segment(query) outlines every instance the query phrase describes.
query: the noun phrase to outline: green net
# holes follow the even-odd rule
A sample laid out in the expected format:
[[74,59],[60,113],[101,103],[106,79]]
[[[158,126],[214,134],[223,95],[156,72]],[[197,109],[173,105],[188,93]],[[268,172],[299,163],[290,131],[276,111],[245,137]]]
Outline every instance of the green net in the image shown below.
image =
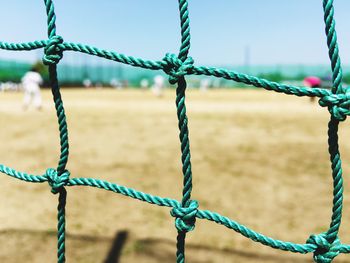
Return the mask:
[[[335,28],[333,0],[323,0],[324,17],[329,54],[333,76],[333,85],[331,90],[286,85],[220,68],[195,66],[192,58],[188,56],[190,45],[190,26],[187,0],[178,0],[180,17],[181,33],[181,45],[178,55],[168,54],[161,60],[157,61],[145,60],[128,56],[111,51],[103,50],[87,45],[65,42],[62,37],[56,34],[55,15],[54,6],[52,0],[44,0],[47,14],[48,30],[48,40],[42,40],[24,43],[12,43],[0,42],[0,49],[23,51],[44,48],[43,62],[48,66],[51,88],[57,114],[60,136],[60,154],[57,169],[48,168],[44,175],[35,175],[24,173],[0,164],[0,172],[27,182],[37,183],[48,182],[51,187],[51,192],[58,195],[58,220],[57,233],[58,243],[57,252],[58,262],[65,262],[65,207],[67,194],[66,187],[71,186],[89,186],[103,189],[153,204],[172,208],[170,213],[175,219],[175,225],[178,231],[177,242],[177,262],[185,262],[185,241],[186,233],[194,229],[196,219],[204,219],[215,222],[235,231],[252,240],[276,249],[305,254],[312,252],[315,262],[322,263],[331,262],[339,253],[350,253],[350,245],[342,244],[338,236],[339,229],[341,222],[343,203],[343,184],[341,162],[338,144],[338,130],[339,122],[344,121],[350,113],[350,89],[342,86],[342,73]],[[282,93],[299,96],[319,97],[320,106],[327,107],[330,113],[330,120],[328,126],[328,141],[333,181],[333,205],[331,221],[327,232],[311,235],[304,244],[299,244],[277,240],[254,231],[237,222],[219,214],[211,211],[199,209],[197,201],[191,199],[192,179],[188,123],[185,100],[186,83],[185,76],[190,74],[212,76],[242,83]],[[57,65],[62,57],[64,51],[73,51],[101,57],[133,66],[153,70],[162,70],[168,75],[170,84],[177,84],[176,93],[176,100],[178,123],[182,157],[183,187],[183,196],[181,201],[156,196],[105,181],[91,178],[70,178],[70,173],[66,169],[69,153],[68,133],[65,113],[57,77]]]

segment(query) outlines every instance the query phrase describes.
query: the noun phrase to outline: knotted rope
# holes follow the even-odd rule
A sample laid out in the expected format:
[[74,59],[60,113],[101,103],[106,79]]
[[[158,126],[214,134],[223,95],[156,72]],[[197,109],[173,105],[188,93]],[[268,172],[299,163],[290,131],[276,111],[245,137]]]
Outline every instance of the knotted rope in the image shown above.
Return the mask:
[[178,206],[180,207],[174,207],[170,212],[172,216],[176,218],[175,221],[175,225],[178,231],[184,232],[188,232],[193,230],[195,228],[196,216],[198,209],[198,202],[194,200],[190,200],[188,206],[184,207]]
[[341,92],[342,93],[336,94],[331,94],[320,98],[319,102],[320,106],[324,107],[328,107],[329,112],[338,120],[343,122],[346,118],[346,117],[350,115],[350,88],[349,86],[347,87],[342,87]]
[[68,170],[66,170],[61,174],[59,176],[57,170],[53,169],[54,168],[50,168],[48,169],[47,170],[45,176],[48,180],[48,182],[51,187],[51,192],[55,194],[56,194],[65,186],[66,186],[69,180],[70,174]]
[[51,37],[48,42],[46,47],[44,49],[43,63],[46,65],[55,65],[59,63],[63,56],[63,48],[62,46],[63,42],[64,42],[62,37],[57,35]]
[[320,263],[330,263],[340,252],[340,241],[338,237],[331,243],[327,240],[327,236],[325,232],[321,234],[316,235],[312,235],[307,239],[307,244],[312,244],[316,246],[316,248],[314,252],[314,258],[315,262]]
[[164,63],[164,67],[163,69],[165,73],[169,75],[169,84],[173,84],[177,83],[180,77],[184,77],[186,75],[191,74],[191,71],[193,67],[194,61],[191,57],[187,57],[184,62],[175,55],[176,54],[171,54],[167,53],[163,59]]

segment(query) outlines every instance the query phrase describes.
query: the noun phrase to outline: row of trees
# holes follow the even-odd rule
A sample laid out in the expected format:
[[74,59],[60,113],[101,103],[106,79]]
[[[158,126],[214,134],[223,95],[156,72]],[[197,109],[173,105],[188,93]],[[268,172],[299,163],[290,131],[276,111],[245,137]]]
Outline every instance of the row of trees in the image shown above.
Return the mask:
[[[302,81],[308,75],[304,74],[299,74],[293,77],[284,75],[280,72],[273,72],[271,73],[259,74],[258,77],[277,82],[287,81]],[[350,73],[346,73],[344,74],[343,75],[343,82],[350,84]],[[323,75],[325,76],[317,76],[321,78],[326,77],[326,78],[329,77],[331,80],[331,75],[327,76],[328,75]]]
[[[9,81],[18,83],[26,72],[31,69],[31,65],[27,64],[13,64],[9,65],[0,65],[0,82],[5,82]],[[268,73],[260,74],[259,73],[258,77],[277,82],[290,81],[302,81],[307,75],[301,73],[292,77],[284,75],[282,72],[276,71]],[[44,80],[45,84],[48,84],[49,79],[48,78],[48,70],[46,66],[40,61],[38,61],[32,66],[40,73]],[[143,76],[142,74],[134,77],[132,85],[138,85],[140,80],[143,78],[150,78],[150,76]],[[350,72],[343,75],[343,81],[350,84]],[[80,83],[61,83],[64,85],[76,85]],[[327,77],[326,75],[324,76],[318,76],[321,77]]]

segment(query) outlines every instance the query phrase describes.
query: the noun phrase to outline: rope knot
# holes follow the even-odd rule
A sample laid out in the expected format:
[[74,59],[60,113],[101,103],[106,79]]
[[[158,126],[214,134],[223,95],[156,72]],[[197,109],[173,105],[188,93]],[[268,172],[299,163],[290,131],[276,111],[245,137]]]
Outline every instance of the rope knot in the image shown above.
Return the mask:
[[334,258],[340,253],[339,249],[340,245],[340,241],[338,237],[331,243],[328,241],[326,237],[327,237],[326,233],[322,233],[322,234],[315,235],[311,235],[306,242],[306,243],[315,245],[316,247],[313,257],[316,263],[331,263]]
[[319,99],[319,105],[323,107],[328,107],[329,112],[331,113],[333,117],[340,121],[344,121],[349,114],[350,116],[350,88],[349,86],[347,87],[343,87],[342,93],[338,94],[333,94],[327,95]]
[[163,59],[164,60],[165,64],[163,69],[165,73],[169,75],[169,82],[170,84],[174,84],[178,82],[179,78],[191,73],[191,71],[193,67],[194,61],[191,57],[187,57],[185,61],[183,61],[176,56],[175,54],[171,54],[167,53]]
[[176,217],[175,221],[175,225],[178,231],[188,232],[193,230],[195,227],[196,216],[198,207],[198,202],[194,200],[190,200],[186,205],[185,207],[175,207],[171,210],[170,214],[174,217]]
[[66,170],[60,175],[59,176],[57,170],[56,170],[52,168],[48,168],[45,175],[47,177],[49,185],[51,186],[51,192],[54,194],[56,194],[68,183],[70,174],[68,170]]
[[63,55],[63,50],[61,46],[61,45],[63,42],[63,38],[60,36],[55,35],[49,39],[47,44],[45,48],[44,49],[43,63],[46,65],[51,65],[58,64],[61,59],[62,59]]

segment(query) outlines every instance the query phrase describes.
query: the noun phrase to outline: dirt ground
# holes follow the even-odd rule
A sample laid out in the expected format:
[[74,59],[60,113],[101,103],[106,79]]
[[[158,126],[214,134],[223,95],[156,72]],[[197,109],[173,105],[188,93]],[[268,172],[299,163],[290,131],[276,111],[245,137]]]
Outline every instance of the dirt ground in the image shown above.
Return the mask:
[[[327,144],[327,124],[329,117],[327,110],[308,100],[261,90],[242,89],[238,90],[220,90],[203,93],[198,91],[188,91],[187,101],[193,171],[193,198],[199,201],[200,208],[218,212],[255,230],[271,237],[292,242],[304,243],[310,234],[326,231],[330,221],[332,196],[332,183]],[[68,166],[72,177],[92,177],[106,180],[152,194],[181,200],[182,180],[175,102],[175,91],[168,90],[162,98],[156,98],[150,91],[126,90],[64,90],[63,96],[68,122],[70,145],[70,155]],[[169,208],[158,207],[102,190],[85,187],[69,187],[68,191],[67,214],[67,262],[175,262],[176,232],[173,219],[169,214]],[[51,194],[47,184],[30,184],[0,175],[0,262],[56,262],[56,218],[57,196]],[[0,163],[24,171],[36,174],[43,174],[47,168],[56,166],[59,154],[59,140],[57,123],[50,92],[44,91],[44,109],[40,113],[32,109],[25,112],[21,109],[22,93],[0,93]],[[188,234],[186,249],[188,262],[312,262],[312,255],[301,255],[278,251],[254,242],[227,228],[204,220],[197,220],[196,229]],[[349,126],[346,121],[340,125],[340,148],[343,159],[345,194],[343,219],[340,237],[342,242],[350,243],[349,163],[350,157]],[[350,256],[341,255],[334,262],[350,262]]]

